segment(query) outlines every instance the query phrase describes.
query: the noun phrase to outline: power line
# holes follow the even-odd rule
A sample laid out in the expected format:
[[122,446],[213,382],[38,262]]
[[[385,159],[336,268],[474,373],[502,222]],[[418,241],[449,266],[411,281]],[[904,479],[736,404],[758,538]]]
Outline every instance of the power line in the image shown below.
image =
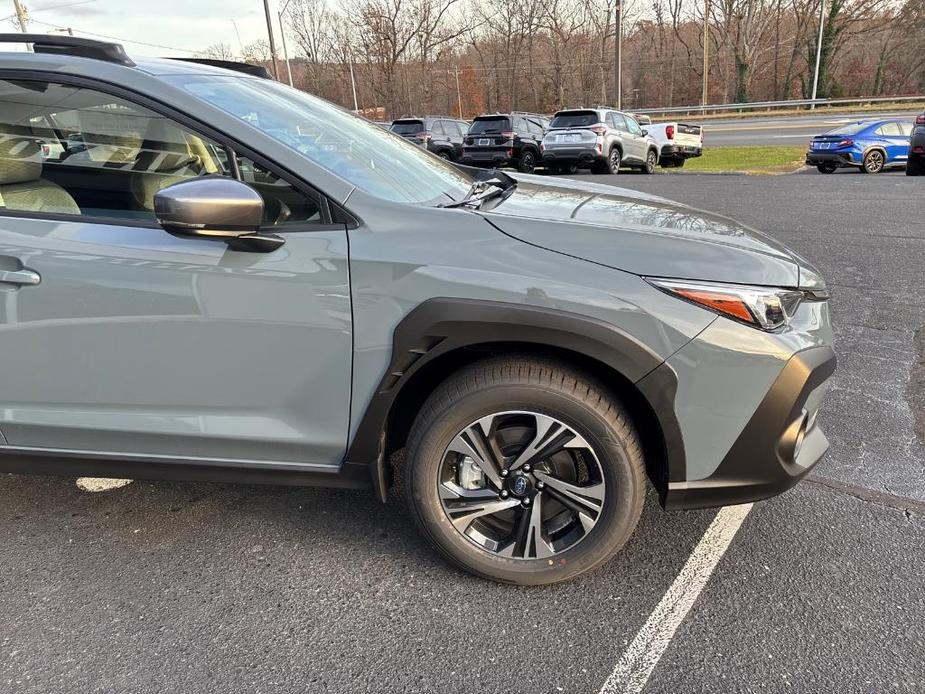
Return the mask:
[[[74,31],[93,37],[102,38],[131,44],[176,51],[191,54],[195,54],[196,52],[188,49],[165,45],[145,42],[104,34],[76,29]],[[60,29],[66,30],[68,27],[36,19],[32,16],[29,21],[45,26]]]

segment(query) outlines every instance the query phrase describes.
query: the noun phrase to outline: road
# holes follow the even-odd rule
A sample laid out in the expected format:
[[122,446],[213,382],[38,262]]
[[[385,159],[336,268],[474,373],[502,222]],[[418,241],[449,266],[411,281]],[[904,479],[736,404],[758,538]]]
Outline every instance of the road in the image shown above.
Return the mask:
[[919,111],[905,111],[900,110],[880,113],[862,112],[841,114],[753,117],[755,118],[712,120],[682,119],[686,122],[704,125],[705,141],[707,147],[756,145],[804,145],[814,136],[843,124],[863,119],[886,118],[902,118],[912,120]]
[[[399,498],[382,507],[368,494],[312,489],[139,482],[108,492],[88,495],[66,479],[3,475],[0,481],[0,691],[14,693],[311,692],[542,693],[597,694],[679,574],[717,514],[713,511],[663,513],[651,494],[639,528],[627,547],[603,569],[565,585],[528,589],[496,585],[454,571],[424,546]],[[921,181],[900,176],[625,176],[593,178],[711,208],[769,232],[818,264],[830,282],[839,357],[835,386],[819,418],[833,445],[810,481],[752,508],[684,620],[662,645],[665,649],[642,690],[645,694],[687,692],[920,692],[925,690],[925,577],[925,300],[921,292],[925,231],[921,223]]]

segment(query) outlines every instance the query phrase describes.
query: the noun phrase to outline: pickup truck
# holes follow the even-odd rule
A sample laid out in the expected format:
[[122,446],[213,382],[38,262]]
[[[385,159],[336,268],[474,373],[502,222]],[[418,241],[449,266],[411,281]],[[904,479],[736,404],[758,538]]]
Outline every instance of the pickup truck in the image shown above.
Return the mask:
[[703,144],[703,130],[701,126],[674,122],[654,123],[644,126],[648,134],[657,142],[659,149],[659,165],[665,168],[678,168],[683,166],[686,159],[701,156]]

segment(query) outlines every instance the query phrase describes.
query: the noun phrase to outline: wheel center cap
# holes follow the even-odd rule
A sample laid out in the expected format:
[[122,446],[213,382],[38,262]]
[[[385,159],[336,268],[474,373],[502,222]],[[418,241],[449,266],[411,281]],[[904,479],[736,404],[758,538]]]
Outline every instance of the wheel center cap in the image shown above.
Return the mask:
[[518,497],[524,497],[528,495],[532,488],[532,484],[528,477],[522,474],[518,474],[510,479],[509,488],[511,493]]

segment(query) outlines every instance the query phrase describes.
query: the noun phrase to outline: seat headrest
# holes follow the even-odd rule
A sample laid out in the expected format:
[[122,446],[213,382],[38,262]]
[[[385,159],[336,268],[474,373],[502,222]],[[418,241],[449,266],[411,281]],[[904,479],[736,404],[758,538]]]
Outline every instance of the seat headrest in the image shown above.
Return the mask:
[[34,137],[25,130],[12,129],[8,126],[0,129],[0,185],[5,185],[35,181],[41,178],[43,165],[41,147]]

